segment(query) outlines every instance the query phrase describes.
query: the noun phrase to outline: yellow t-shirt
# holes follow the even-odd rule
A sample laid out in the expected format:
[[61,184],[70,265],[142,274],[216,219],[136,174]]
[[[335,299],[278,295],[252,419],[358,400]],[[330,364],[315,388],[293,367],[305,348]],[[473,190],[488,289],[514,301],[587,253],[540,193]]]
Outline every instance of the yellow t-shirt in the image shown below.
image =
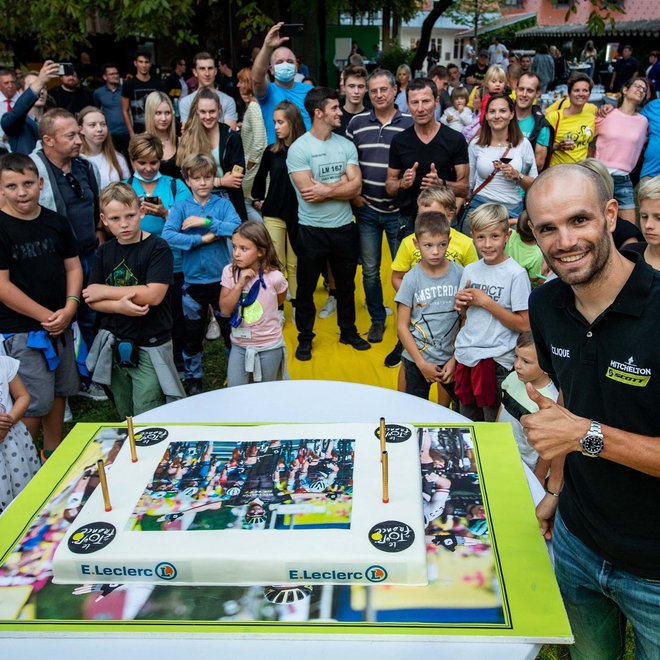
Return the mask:
[[588,148],[595,136],[595,115],[588,111],[574,115],[566,116],[563,109],[546,114],[546,118],[555,131],[555,142],[557,143],[569,138],[574,142],[574,149],[569,151],[553,150],[550,166],[562,163],[572,164],[585,160],[588,156]]
[[[478,260],[478,256],[472,239],[452,228],[450,230],[450,240],[446,255],[448,259],[464,267],[468,264]],[[421,259],[420,251],[416,248],[413,242],[414,234],[411,234],[402,240],[391,267],[393,271],[407,272],[413,268]]]
[[[566,109],[569,105],[569,101],[567,95],[559,98],[546,108],[545,111],[546,116],[550,113],[556,111],[560,109]],[[588,112],[595,115],[597,110],[597,106],[591,103],[587,102],[583,108],[583,112]]]

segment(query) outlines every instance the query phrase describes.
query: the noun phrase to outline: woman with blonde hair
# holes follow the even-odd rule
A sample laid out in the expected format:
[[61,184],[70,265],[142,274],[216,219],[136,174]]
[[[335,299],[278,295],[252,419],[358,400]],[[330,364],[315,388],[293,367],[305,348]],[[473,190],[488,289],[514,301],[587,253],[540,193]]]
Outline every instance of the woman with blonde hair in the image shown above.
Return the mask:
[[262,155],[267,145],[267,134],[261,109],[253,94],[251,68],[243,68],[237,74],[239,94],[246,105],[240,133],[246,161],[246,171],[242,186],[248,216],[249,220],[262,221],[261,213],[253,207],[252,188]]
[[174,117],[174,109],[170,99],[163,91],[153,91],[147,97],[145,103],[145,132],[159,138],[163,148],[163,155],[160,172],[165,175],[181,179],[181,172],[176,163],[176,157],[178,142],[176,131],[176,125]]
[[225,191],[242,221],[248,220],[242,188],[245,169],[245,157],[240,135],[221,122],[221,107],[217,94],[208,88],[202,88],[196,95],[190,110],[177,151],[176,161],[179,168],[188,158],[199,155],[207,155],[216,162],[216,175],[213,181],[214,190],[218,192]]
[[412,73],[410,67],[406,64],[402,64],[397,68],[396,75],[399,90],[395,99],[395,103],[399,110],[404,113],[408,113],[408,108],[406,92],[408,84],[412,78]]
[[100,174],[100,188],[102,189],[112,182],[117,182],[127,178],[131,173],[124,157],[116,151],[109,133],[105,116],[102,111],[93,106],[87,106],[81,110],[78,120],[82,142],[80,155],[97,166]]

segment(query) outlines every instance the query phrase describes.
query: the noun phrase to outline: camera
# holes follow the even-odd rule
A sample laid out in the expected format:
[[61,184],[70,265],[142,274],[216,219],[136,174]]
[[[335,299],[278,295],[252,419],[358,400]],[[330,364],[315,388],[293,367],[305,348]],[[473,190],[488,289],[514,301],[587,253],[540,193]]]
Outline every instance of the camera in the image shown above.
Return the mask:
[[63,63],[58,63],[58,75],[62,76],[75,75],[75,68],[73,64],[68,62]]

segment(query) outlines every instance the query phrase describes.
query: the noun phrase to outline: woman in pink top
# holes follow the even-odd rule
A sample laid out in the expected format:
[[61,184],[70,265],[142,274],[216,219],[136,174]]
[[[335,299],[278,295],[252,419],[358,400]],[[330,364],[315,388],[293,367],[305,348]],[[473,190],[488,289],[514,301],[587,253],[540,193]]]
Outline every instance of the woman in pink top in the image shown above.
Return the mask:
[[607,167],[614,181],[614,197],[619,203],[619,217],[635,224],[635,203],[632,183],[629,175],[636,165],[647,139],[648,129],[648,120],[637,111],[646,99],[648,86],[645,79],[638,78],[630,80],[623,85],[619,107],[610,112],[604,117],[596,116],[596,128],[595,157]]

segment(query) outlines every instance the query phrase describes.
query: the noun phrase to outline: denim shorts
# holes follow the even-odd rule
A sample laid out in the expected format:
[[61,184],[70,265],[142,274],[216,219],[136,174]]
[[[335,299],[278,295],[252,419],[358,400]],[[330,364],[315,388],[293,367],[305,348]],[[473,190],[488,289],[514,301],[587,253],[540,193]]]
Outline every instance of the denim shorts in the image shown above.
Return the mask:
[[619,209],[634,209],[635,207],[634,191],[632,182],[629,175],[612,175],[614,186],[614,197],[619,204]]

